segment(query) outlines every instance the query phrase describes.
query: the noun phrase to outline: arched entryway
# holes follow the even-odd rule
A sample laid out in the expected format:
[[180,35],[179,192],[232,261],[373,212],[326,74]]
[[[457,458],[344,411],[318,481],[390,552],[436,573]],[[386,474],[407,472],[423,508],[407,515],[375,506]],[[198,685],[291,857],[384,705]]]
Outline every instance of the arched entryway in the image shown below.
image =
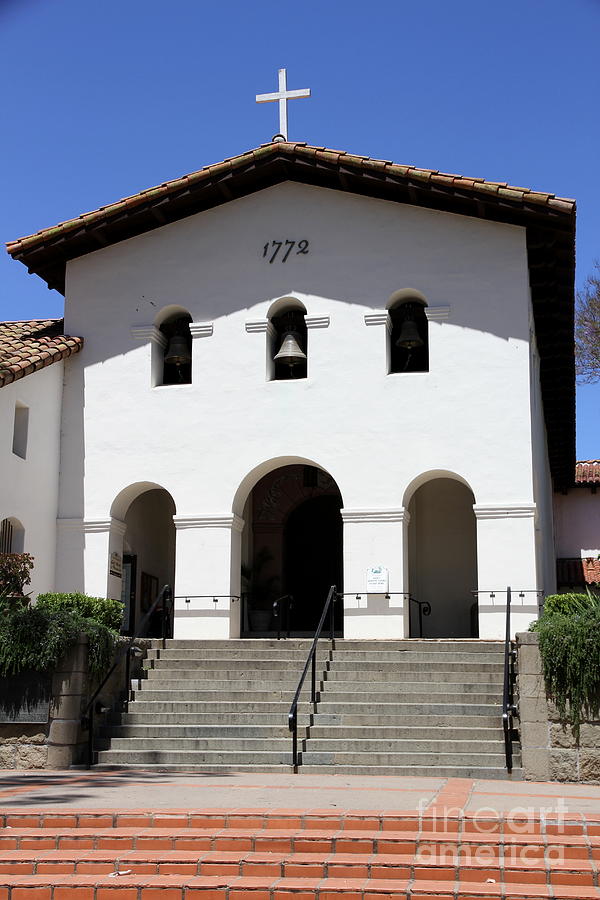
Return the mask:
[[[133,633],[142,618],[150,608],[163,586],[174,584],[175,570],[175,528],[173,520],[175,505],[170,493],[164,489],[152,484],[141,484],[132,486],[120,494],[113,505],[113,516],[124,523],[122,562],[121,598],[124,604],[124,633]],[[160,613],[152,616],[145,631],[148,636],[160,636],[161,630]]]
[[[290,594],[293,599],[289,616],[290,633],[298,636],[314,634],[330,587],[333,583],[341,590],[343,577],[341,495],[336,483],[327,473],[312,465],[286,465],[269,472],[253,488],[247,501],[243,517],[246,523],[243,538],[242,588],[245,600],[242,615],[242,635],[248,637],[274,633],[281,624],[287,632],[287,601],[280,604],[280,622],[273,613],[273,603],[280,597]],[[337,634],[341,635],[343,611],[337,603],[335,625]]]
[[[474,592],[477,588],[477,547],[473,492],[462,482],[452,477],[433,477],[418,487],[412,496],[408,508],[410,514],[409,533],[409,590],[413,600],[410,604],[410,636],[430,638],[469,638],[478,636],[477,604]],[[431,614],[419,616],[419,602],[423,613],[429,604]]]

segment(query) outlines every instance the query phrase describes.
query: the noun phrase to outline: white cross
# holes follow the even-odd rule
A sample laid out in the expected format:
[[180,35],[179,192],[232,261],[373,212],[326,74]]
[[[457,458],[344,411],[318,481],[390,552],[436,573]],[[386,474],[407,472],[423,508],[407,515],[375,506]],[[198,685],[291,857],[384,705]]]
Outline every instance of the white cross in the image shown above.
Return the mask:
[[310,89],[287,90],[286,68],[280,68],[278,72],[279,92],[256,95],[256,103],[279,101],[279,132],[287,142],[288,137],[287,128],[287,101],[290,99],[310,97],[311,93]]

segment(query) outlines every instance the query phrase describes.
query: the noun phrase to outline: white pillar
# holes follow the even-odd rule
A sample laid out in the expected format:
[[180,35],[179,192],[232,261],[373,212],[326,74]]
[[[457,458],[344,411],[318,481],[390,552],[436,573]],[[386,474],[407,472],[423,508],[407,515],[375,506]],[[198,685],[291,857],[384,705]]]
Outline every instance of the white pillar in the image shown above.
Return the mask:
[[123,540],[127,527],[124,521],[111,517],[110,524],[108,554],[108,573],[107,596],[111,598],[121,600],[122,591]]
[[84,543],[84,589],[86,594],[99,597],[106,597],[108,584],[108,570],[111,517],[104,519],[87,519],[83,521]]
[[534,503],[515,504],[475,504],[473,508],[477,521],[479,638],[503,639],[505,635],[506,611],[506,586],[512,587],[511,622],[511,632],[526,631],[531,623],[538,615],[538,588],[535,530],[536,508]]
[[239,635],[239,599],[229,600],[231,595],[239,595],[239,572],[235,573],[235,561],[240,559],[239,545],[244,523],[242,519],[234,514],[217,515],[187,516],[177,515],[173,517],[176,529],[176,556],[174,637],[194,639],[211,638],[221,639]]
[[85,544],[83,519],[74,517],[57,518],[57,536],[55,590],[59,592],[83,592],[85,588],[85,577],[84,564]]
[[[407,633],[404,622],[408,614],[402,593],[405,589],[404,534],[409,515],[404,508],[391,509],[341,509],[344,526],[344,593],[348,592],[344,599],[344,638],[403,638]],[[366,579],[367,569],[381,565],[389,571],[389,598],[384,593],[366,594]]]

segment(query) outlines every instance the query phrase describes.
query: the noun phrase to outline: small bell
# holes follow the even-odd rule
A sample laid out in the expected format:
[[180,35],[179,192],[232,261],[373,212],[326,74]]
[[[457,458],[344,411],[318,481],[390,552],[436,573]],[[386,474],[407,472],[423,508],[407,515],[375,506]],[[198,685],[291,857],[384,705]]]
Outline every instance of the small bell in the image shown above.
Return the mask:
[[164,358],[165,364],[180,367],[191,364],[191,355],[188,345],[188,341],[184,335],[175,334],[170,340]]
[[306,362],[307,356],[302,350],[300,344],[300,334],[295,331],[285,331],[280,348],[278,352],[274,357],[274,362],[287,365],[291,368],[296,365]]
[[399,336],[395,343],[397,347],[410,351],[423,346],[424,342],[419,333],[417,325],[412,316],[412,310],[407,308]]

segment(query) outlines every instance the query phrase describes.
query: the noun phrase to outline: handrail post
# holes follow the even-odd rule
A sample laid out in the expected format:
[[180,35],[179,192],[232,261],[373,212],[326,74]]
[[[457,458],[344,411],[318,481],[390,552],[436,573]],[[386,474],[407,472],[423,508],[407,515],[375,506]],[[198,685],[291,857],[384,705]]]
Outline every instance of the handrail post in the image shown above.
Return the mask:
[[311,679],[311,701],[314,708],[316,705],[316,646],[312,656]]
[[510,694],[511,690],[510,679],[511,627],[511,587],[508,586],[506,592],[506,618],[505,641],[504,668],[503,698],[502,721],[504,734],[506,767],[509,775],[512,771],[512,708],[510,700]]

